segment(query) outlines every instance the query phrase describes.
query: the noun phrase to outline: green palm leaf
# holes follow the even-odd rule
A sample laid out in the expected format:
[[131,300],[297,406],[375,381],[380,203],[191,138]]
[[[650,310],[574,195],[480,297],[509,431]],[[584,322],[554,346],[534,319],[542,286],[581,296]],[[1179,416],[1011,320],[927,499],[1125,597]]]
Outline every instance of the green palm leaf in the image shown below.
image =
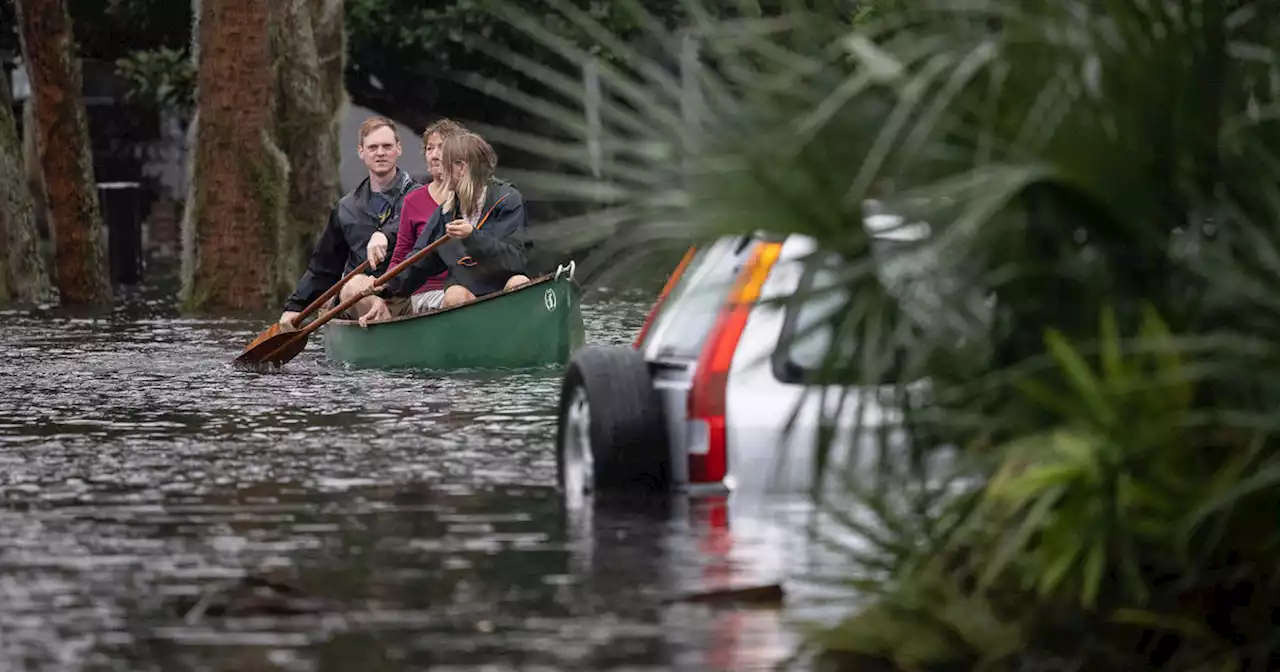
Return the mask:
[[[904,662],[936,658],[1008,660],[1008,641],[1026,649],[1023,660],[1055,658],[1042,637],[983,638],[953,623],[958,604],[994,614],[992,621],[1072,633],[1070,647],[1084,669],[1200,669],[1207,662],[1275,663],[1269,616],[1238,613],[1199,633],[1196,599],[1230,603],[1225,574],[1260,587],[1252,599],[1280,601],[1280,540],[1263,513],[1280,502],[1274,471],[1280,402],[1280,282],[1280,7],[1269,0],[1061,0],[918,0],[841,6],[828,2],[688,2],[680,26],[646,13],[640,0],[627,0],[644,42],[611,34],[566,0],[547,4],[598,46],[598,54],[574,45],[513,4],[499,11],[555,58],[486,50],[543,90],[537,94],[491,85],[494,95],[524,108],[546,128],[491,130],[491,137],[546,159],[547,168],[518,174],[522,189],[578,208],[544,229],[544,240],[597,241],[601,260],[739,231],[811,235],[834,261],[834,306],[817,326],[829,348],[820,376],[859,389],[811,391],[850,410],[868,393],[898,412],[892,422],[859,421],[851,444],[862,454],[829,464],[832,414],[822,424],[817,472],[848,498],[818,493],[834,517],[872,542],[849,561],[860,586],[874,589],[881,632],[869,616],[832,636]],[[868,199],[932,232],[928,240],[885,254],[862,226]],[[587,124],[580,63],[600,59],[600,126]],[[1190,647],[1164,657],[1134,645],[1134,633],[1166,632],[1172,622]],[[589,157],[585,138],[599,136],[604,158]],[[900,633],[925,631],[915,648]],[[698,41],[694,64],[684,36]]]

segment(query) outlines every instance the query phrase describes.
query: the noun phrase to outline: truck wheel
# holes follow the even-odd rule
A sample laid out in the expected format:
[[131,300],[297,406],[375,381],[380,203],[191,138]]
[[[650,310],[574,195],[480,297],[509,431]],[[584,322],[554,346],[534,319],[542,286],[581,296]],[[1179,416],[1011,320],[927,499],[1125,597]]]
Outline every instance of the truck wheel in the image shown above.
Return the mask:
[[562,384],[557,443],[558,484],[573,501],[589,492],[628,493],[668,493],[671,485],[670,457],[662,406],[643,357],[632,348],[613,346],[587,346],[578,350],[570,361]]

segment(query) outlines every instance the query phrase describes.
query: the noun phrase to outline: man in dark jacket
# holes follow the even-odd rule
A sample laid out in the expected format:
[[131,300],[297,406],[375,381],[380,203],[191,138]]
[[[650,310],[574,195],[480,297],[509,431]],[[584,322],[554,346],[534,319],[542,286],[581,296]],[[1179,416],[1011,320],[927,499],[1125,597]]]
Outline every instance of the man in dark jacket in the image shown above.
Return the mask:
[[[385,272],[389,259],[388,249],[393,247],[399,224],[401,206],[407,193],[422,186],[396,165],[402,149],[395,123],[384,117],[371,117],[360,126],[359,155],[368,169],[368,177],[334,205],[325,229],[314,250],[307,269],[287,303],[279,320],[282,330],[293,330],[292,321],[300,311],[330,288],[344,275],[368,258],[372,263],[368,275],[375,276]],[[340,292],[341,301],[369,284],[355,278]],[[353,319],[368,310],[366,298],[339,317]]]

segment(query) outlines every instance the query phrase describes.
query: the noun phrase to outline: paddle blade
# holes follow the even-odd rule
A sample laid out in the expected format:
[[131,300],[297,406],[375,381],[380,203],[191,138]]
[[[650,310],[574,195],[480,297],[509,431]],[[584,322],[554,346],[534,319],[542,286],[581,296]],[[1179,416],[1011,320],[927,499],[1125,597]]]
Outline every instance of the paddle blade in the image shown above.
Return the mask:
[[262,332],[252,341],[248,344],[242,352],[242,355],[254,350],[260,344],[272,338],[280,333],[280,327],[279,323],[274,323],[267,329]]
[[251,343],[234,361],[235,366],[246,369],[259,370],[282,366],[291,360],[305,348],[308,338],[304,337],[291,344],[283,350],[277,353],[275,351],[296,336],[296,332],[280,332],[277,324]]

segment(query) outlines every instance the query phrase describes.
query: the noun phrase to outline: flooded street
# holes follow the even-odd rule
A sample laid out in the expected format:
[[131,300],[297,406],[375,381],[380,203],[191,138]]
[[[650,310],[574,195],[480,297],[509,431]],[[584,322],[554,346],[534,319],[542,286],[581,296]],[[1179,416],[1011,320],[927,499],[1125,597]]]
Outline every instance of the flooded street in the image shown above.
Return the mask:
[[[438,376],[407,372],[348,371],[326,364],[319,338],[279,374],[235,372],[229,361],[265,324],[261,321],[176,320],[169,310],[132,306],[107,319],[83,320],[10,312],[0,324],[0,539],[0,670],[734,670],[769,669],[792,650],[780,610],[669,604],[667,598],[740,570],[738,559],[766,552],[730,535],[715,507],[569,518],[555,490],[554,434],[559,370]],[[644,319],[648,298],[606,296],[584,305],[588,343],[628,343]]]

